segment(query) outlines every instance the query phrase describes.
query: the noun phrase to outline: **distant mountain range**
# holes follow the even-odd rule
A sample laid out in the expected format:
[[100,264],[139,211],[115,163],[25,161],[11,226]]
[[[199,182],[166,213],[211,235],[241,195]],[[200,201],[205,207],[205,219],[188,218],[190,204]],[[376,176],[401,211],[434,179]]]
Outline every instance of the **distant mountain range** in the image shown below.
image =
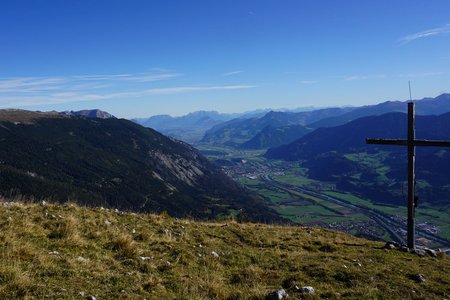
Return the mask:
[[[253,138],[264,129],[269,126],[273,128],[290,126],[291,125],[306,125],[312,122],[328,117],[343,114],[353,109],[351,108],[331,108],[327,109],[323,109],[296,113],[292,112],[279,112],[271,111],[261,117],[244,119],[234,119],[216,126],[207,131],[201,142],[206,144],[232,146],[233,147],[239,147]],[[278,141],[271,142],[268,139],[264,146],[274,146]],[[289,140],[288,136],[281,139]]]
[[[266,149],[279,146],[283,143],[288,143],[316,128],[337,126],[365,116],[379,115],[390,112],[405,112],[406,108],[405,101],[389,101],[378,104],[359,107],[337,107],[318,109],[308,107],[291,110],[272,111],[268,110],[259,110],[238,114],[223,114],[213,111],[200,111],[177,117],[166,115],[159,115],[148,118],[133,119],[133,121],[145,127],[152,128],[164,134],[189,143],[195,145],[201,144],[248,149]],[[434,115],[450,111],[450,94],[443,94],[435,98],[426,98],[414,101],[417,103],[417,115]]]
[[[289,143],[295,138],[299,138],[310,130],[322,127],[331,127],[341,125],[356,119],[366,116],[379,115],[390,112],[406,112],[406,107],[405,102],[399,101],[388,101],[380,104],[357,107],[333,108],[318,109],[309,111],[295,112],[270,112],[260,117],[241,119],[233,119],[219,124],[206,131],[204,136],[200,143],[204,144],[220,146],[228,146],[238,148],[262,149],[279,146],[282,143]],[[417,106],[417,114],[422,115],[431,115],[440,114],[450,111],[450,94],[443,94],[435,98],[425,98],[421,100],[416,100]],[[297,126],[302,125],[303,127],[288,128],[293,125]],[[297,128],[299,131],[295,132]]]
[[164,134],[181,140],[186,142],[193,143],[201,139],[206,130],[216,125],[237,117],[237,114],[223,114],[213,111],[198,111],[179,117],[173,117],[169,115],[157,115],[149,118],[137,119],[133,119],[133,121],[145,127],[154,129]]
[[151,127],[156,130],[159,129],[177,129],[187,127],[202,128],[206,126],[213,126],[221,122],[237,117],[237,115],[233,114],[223,114],[213,111],[197,111],[181,116],[177,117],[173,117],[169,115],[158,115],[147,118],[139,119],[134,119],[132,120],[146,127]]
[[127,210],[150,212],[159,212],[166,211],[175,216],[188,216],[196,218],[215,218],[233,215],[240,218],[263,221],[279,220],[276,214],[266,207],[261,199],[245,190],[223,173],[196,150],[187,144],[167,137],[151,129],[145,128],[127,120],[112,118],[90,118],[64,113],[43,113],[15,110],[0,110],[0,194],[9,197],[25,196],[37,199],[52,199],[58,202],[72,201],[85,205],[105,206]]
[[269,125],[264,128],[252,138],[240,145],[240,148],[245,149],[264,149],[272,147],[276,147],[282,145],[287,144],[296,140],[300,138],[313,130],[301,125],[295,125],[274,127]]
[[[205,133],[209,130],[217,130],[230,124],[238,123],[247,119],[258,119],[271,112],[271,109],[260,109],[241,113],[226,114],[213,111],[196,111],[183,116],[175,117],[168,115],[157,115],[147,118],[137,118],[131,120],[145,127],[147,127],[154,129],[164,134],[192,144],[196,144],[203,138]],[[295,109],[281,109],[277,112],[289,113],[298,112],[302,112],[306,115],[310,114],[310,112],[316,110],[314,107],[302,107]]]
[[[307,168],[310,177],[320,180],[336,182],[341,189],[358,193],[377,202],[394,203],[402,203],[404,196],[401,192],[406,170],[406,147],[375,145],[366,145],[365,138],[406,138],[407,126],[407,115],[399,112],[360,118],[340,126],[318,129],[289,144],[267,150],[265,157],[272,159],[279,159],[291,161],[298,161]],[[417,150],[417,177],[419,194],[425,201],[444,205],[448,205],[448,199],[450,176],[450,150],[445,148],[419,148]],[[416,116],[417,138],[426,139],[446,140],[450,139],[450,112],[439,116]]]
[[[321,119],[316,122],[309,124],[310,126],[315,128],[324,127],[329,127],[341,125],[361,117],[385,114],[391,112],[406,112],[406,101],[388,101],[375,105],[370,105],[356,108],[344,114]],[[438,115],[450,111],[450,94],[442,94],[434,98],[424,98],[420,100],[413,100],[416,104],[416,114],[421,115]]]

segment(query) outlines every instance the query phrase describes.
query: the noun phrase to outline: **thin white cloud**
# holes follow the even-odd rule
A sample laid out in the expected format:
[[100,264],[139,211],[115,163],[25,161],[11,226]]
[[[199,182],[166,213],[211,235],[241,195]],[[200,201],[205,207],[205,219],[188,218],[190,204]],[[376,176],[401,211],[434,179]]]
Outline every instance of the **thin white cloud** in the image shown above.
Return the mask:
[[315,80],[314,80],[304,80],[299,83],[306,85],[315,84],[319,82]]
[[243,73],[245,71],[241,70],[235,70],[237,71],[226,72],[228,73],[223,73],[222,76],[231,76]]
[[160,88],[150,89],[143,92],[150,94],[173,94],[184,93],[204,91],[225,90],[237,90],[254,88],[257,86],[251,85],[228,85],[224,86],[184,86],[180,87]]
[[434,36],[441,35],[450,34],[450,23],[443,26],[423,31],[402,37],[399,41],[401,44],[405,44],[411,42],[415,40]]
[[96,74],[98,75],[75,75],[70,77],[76,80],[80,80],[87,81],[91,80],[95,81],[106,80],[119,80],[125,78],[131,77],[133,75],[131,74],[104,74],[100,75]]
[[376,75],[354,75],[345,77],[344,80],[349,81],[363,80],[376,79],[383,79],[387,77],[387,75],[383,74],[378,74]]
[[146,89],[129,91],[122,91],[109,93],[105,92],[106,93],[61,92],[53,93],[41,96],[25,96],[27,95],[0,96],[0,107],[23,107],[39,105],[60,104],[64,103],[88,101],[92,101],[112,99],[127,99],[155,95],[165,95],[211,91],[228,91],[254,88],[257,86],[251,85],[226,85],[222,86],[184,86]]
[[139,82],[150,82],[157,81],[166,80],[181,76],[183,74],[175,73],[163,73],[159,74],[143,75],[134,76],[134,78],[128,78],[125,80],[129,80]]
[[149,74],[141,73],[143,74],[124,74],[102,75],[80,75],[70,77],[73,79],[87,81],[122,81],[145,82],[149,82],[156,81],[165,80],[177,77],[183,75],[179,73],[165,72]]
[[125,85],[128,83],[146,83],[172,79],[180,76],[183,74],[171,72],[156,72],[154,73],[122,74],[98,75],[82,75],[70,76],[48,77],[26,77],[4,78],[0,78],[0,93],[14,93],[37,92],[41,92],[55,90],[83,90],[104,88],[112,84],[117,85]]
[[0,93],[5,92],[11,92],[18,91],[22,92],[31,91],[42,91],[58,89],[58,85],[59,85],[65,81],[65,79],[60,77],[49,77],[45,78],[35,77],[22,77],[20,78],[14,78],[0,79]]
[[68,87],[67,90],[75,91],[84,90],[91,90],[108,88],[114,85],[111,83],[91,82],[85,82],[87,83],[82,82],[84,83],[75,84]]

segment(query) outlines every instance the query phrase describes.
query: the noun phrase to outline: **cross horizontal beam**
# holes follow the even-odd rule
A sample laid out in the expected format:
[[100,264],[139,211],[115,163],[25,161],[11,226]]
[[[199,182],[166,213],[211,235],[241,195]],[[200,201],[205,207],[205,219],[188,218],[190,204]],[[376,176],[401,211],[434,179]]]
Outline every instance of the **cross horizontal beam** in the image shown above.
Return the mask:
[[[408,144],[408,140],[396,139],[366,139],[366,143],[369,144],[393,145],[403,146],[407,146]],[[422,146],[441,147],[450,147],[450,141],[425,140],[413,140],[413,145],[416,146]]]

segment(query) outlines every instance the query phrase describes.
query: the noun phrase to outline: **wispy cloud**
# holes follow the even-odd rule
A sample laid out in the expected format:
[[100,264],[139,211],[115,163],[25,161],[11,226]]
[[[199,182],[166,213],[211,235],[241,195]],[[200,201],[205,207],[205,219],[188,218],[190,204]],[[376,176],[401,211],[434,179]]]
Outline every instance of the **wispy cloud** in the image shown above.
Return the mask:
[[178,94],[196,92],[228,90],[234,90],[247,89],[257,87],[250,85],[230,85],[228,86],[185,86],[162,88],[155,88],[138,91],[107,93],[84,93],[70,92],[56,93],[44,96],[38,96],[20,97],[16,96],[12,97],[8,97],[4,99],[0,98],[0,107],[18,107],[68,103],[73,102],[96,101],[100,100],[117,99],[123,98],[124,99],[154,95],[163,95]]
[[75,91],[82,90],[87,90],[104,89],[113,86],[113,84],[111,83],[91,82],[87,82],[85,83],[81,83],[72,85],[67,88],[67,90]]
[[0,79],[0,93],[9,92],[22,92],[45,91],[58,89],[59,85],[66,81],[63,77],[49,77],[45,78],[35,77],[22,77],[20,78],[14,78]]
[[205,91],[224,90],[237,90],[254,88],[257,86],[251,85],[226,85],[224,86],[184,86],[178,87],[160,88],[150,89],[143,91],[146,94],[174,94]]
[[102,75],[81,75],[69,76],[47,77],[26,77],[4,78],[0,78],[0,94],[7,93],[41,92],[55,90],[64,90],[68,89],[73,90],[84,90],[98,88],[104,88],[113,84],[116,85],[126,85],[126,83],[145,83],[166,80],[181,76],[181,74],[172,72],[159,72],[155,73],[124,74]]
[[450,23],[447,24],[443,26],[431,29],[419,32],[409,35],[402,37],[399,41],[402,45],[410,42],[415,40],[430,37],[440,35],[450,34]]
[[0,79],[0,107],[22,107],[40,105],[57,104],[86,101],[94,101],[112,99],[127,99],[155,95],[164,95],[211,91],[227,91],[253,88],[256,86],[250,85],[201,85],[183,86],[157,87],[148,88],[151,82],[166,80],[181,76],[179,73],[165,72],[148,74],[124,74],[102,75],[82,75],[62,77],[34,77],[6,78]]
[[299,83],[307,85],[314,84],[318,83],[319,82],[315,80],[304,80]]
[[231,76],[243,73],[245,71],[241,70],[237,70],[235,71],[227,72],[222,74],[222,76]]
[[180,76],[182,74],[168,71],[156,70],[150,73],[124,74],[81,75],[65,76],[29,77],[0,78],[0,107],[12,107],[32,105],[73,102],[105,99],[108,94],[112,91],[120,93],[148,89],[151,82],[167,80]]
[[164,73],[148,74],[143,73],[141,74],[125,74],[103,75],[85,75],[73,76],[72,79],[76,79],[86,81],[121,81],[144,82],[150,82],[170,79],[176,77],[180,76],[183,74],[168,72],[162,72]]
[[383,74],[379,74],[375,75],[356,75],[346,76],[344,79],[344,80],[349,81],[363,80],[376,79],[383,79],[387,77],[387,75]]

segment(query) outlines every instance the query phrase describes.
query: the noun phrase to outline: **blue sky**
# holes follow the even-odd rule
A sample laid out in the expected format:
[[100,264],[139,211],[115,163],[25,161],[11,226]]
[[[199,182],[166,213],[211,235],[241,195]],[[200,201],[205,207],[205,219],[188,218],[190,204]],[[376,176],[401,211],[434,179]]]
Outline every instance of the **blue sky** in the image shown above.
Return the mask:
[[370,104],[388,100],[405,100],[409,97],[407,80],[411,80],[414,98],[433,96],[450,91],[450,0],[332,1],[280,0],[176,1],[172,0],[136,1],[108,1],[15,0],[0,2],[0,108],[21,108],[33,110],[77,110],[87,108],[100,108],[120,117],[144,117],[157,114],[178,115],[197,110],[216,110],[222,112],[239,112],[261,108],[293,108],[313,105],[317,107]]

